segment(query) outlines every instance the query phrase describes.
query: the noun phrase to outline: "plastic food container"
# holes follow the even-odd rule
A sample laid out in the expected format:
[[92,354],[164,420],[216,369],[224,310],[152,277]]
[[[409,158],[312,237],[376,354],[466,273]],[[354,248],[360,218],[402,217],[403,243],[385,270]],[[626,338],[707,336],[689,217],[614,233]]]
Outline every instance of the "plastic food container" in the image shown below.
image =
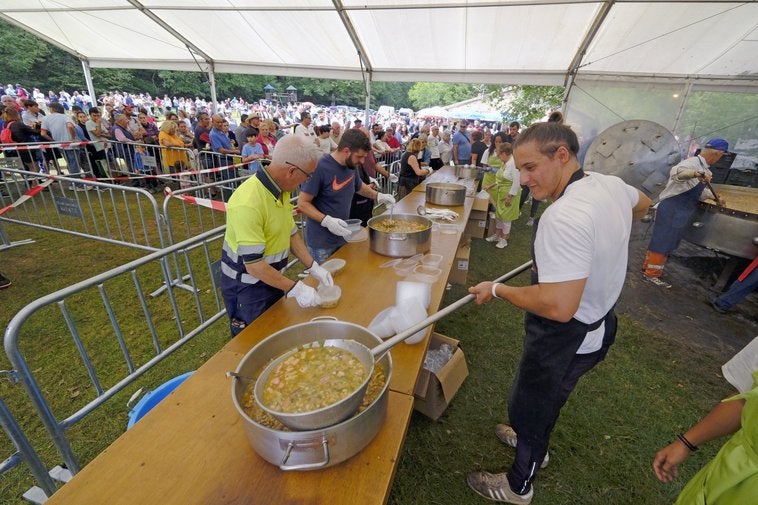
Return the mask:
[[439,268],[424,266],[426,265],[417,265],[413,270],[413,275],[414,279],[427,283],[434,283],[439,279],[441,272]]
[[425,309],[429,309],[431,294],[431,284],[422,282],[417,282],[405,280],[397,282],[396,287],[396,294],[395,303],[399,306],[411,300],[420,300]]
[[402,263],[395,264],[393,268],[396,274],[403,277],[413,274],[412,273],[417,264],[405,265],[401,262]]
[[333,308],[337,306],[339,302],[341,295],[341,288],[335,285],[331,286],[320,285],[317,292],[321,300],[320,306],[323,308]]
[[[427,318],[427,311],[423,306],[419,300],[411,300],[403,304],[396,306],[392,320],[393,324],[393,328],[396,334],[405,330],[422,321]],[[407,344],[415,344],[423,341],[426,331],[425,327],[403,341]]]
[[333,258],[324,262],[321,266],[332,274],[332,276],[336,276],[338,274],[343,271],[346,265],[346,260],[339,258]]
[[378,313],[370,323],[367,329],[380,338],[385,339],[395,335],[393,323],[392,321],[395,316],[395,312],[396,308],[394,306],[390,306]]
[[437,268],[440,264],[443,258],[440,254],[429,253],[425,255],[425,256],[421,258],[421,264],[425,266]]
[[367,228],[361,227],[359,221],[358,230],[352,231],[351,235],[344,237],[346,241],[350,243],[366,241],[369,237],[369,233]]

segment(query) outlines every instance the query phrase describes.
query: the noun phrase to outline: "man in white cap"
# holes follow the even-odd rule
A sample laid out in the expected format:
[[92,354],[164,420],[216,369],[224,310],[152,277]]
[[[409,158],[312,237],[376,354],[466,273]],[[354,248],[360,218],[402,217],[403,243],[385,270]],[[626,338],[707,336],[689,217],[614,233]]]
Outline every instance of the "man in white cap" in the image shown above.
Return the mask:
[[[671,169],[669,179],[666,186],[659,196],[655,218],[655,224],[643,267],[643,279],[663,288],[671,288],[671,284],[661,279],[668,255],[678,247],[691,217],[699,201],[710,199],[715,201],[716,197],[707,186],[713,176],[709,167],[718,161],[728,149],[728,141],[715,137],[706,143],[700,154],[684,160]],[[720,200],[719,204],[724,205],[726,201]]]

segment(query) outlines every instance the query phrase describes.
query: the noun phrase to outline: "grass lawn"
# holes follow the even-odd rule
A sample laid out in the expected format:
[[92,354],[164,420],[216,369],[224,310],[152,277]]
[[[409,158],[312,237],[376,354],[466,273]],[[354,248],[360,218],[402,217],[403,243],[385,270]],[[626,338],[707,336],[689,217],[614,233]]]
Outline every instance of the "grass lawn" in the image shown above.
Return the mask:
[[[619,335],[605,362],[583,378],[564,409],[551,439],[551,465],[538,474],[534,504],[671,504],[685,481],[716,453],[719,444],[706,445],[683,466],[681,479],[671,485],[658,484],[650,468],[653,454],[708,411],[713,404],[730,392],[730,386],[719,376],[722,358],[707,352],[682,357],[677,342],[643,327],[629,317],[621,313]],[[441,420],[436,423],[414,412],[389,500],[391,504],[480,504],[486,502],[468,489],[464,476],[473,470],[503,471],[511,465],[513,450],[502,445],[494,436],[495,423],[506,421],[506,400],[522,348],[523,314],[500,300],[483,306],[468,305],[440,322],[435,330],[460,340],[466,355],[470,374]],[[12,240],[34,238],[38,242],[1,252],[0,271],[15,282],[11,288],[0,291],[0,322],[3,328],[18,310],[41,296],[141,256],[140,251],[16,225],[4,225]],[[75,452],[85,464],[123,432],[127,421],[126,400],[141,386],[152,388],[180,373],[197,368],[225,343],[227,335],[226,321],[220,321],[68,432]],[[78,357],[50,353],[56,322],[43,314],[29,323],[30,345],[43,349],[34,368],[49,371],[52,410],[72,413],[89,385],[80,372],[70,373],[69,362],[82,369]],[[501,250],[481,240],[475,240],[472,249],[469,284],[495,277],[527,261],[529,232],[523,220],[516,223],[508,248]],[[28,402],[22,387],[0,379],[0,393],[49,467],[61,462]],[[23,465],[0,477],[0,503],[22,504],[21,493],[34,483]],[[90,339],[92,356],[107,356],[118,351],[110,339]],[[143,322],[138,319],[120,321],[125,334],[140,333]],[[453,286],[444,303],[450,303],[466,294],[464,286]],[[10,443],[4,436],[0,437],[0,460],[14,452]],[[9,368],[5,355],[1,355],[0,368]],[[91,302],[84,298],[74,302],[81,307]],[[526,273],[513,282],[528,282]],[[108,385],[108,377],[99,377]]]

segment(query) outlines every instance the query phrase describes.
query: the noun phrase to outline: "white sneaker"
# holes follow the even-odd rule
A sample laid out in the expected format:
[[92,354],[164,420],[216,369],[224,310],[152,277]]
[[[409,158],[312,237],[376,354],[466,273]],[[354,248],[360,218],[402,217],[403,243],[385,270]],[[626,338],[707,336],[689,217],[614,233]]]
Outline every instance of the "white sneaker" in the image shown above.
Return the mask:
[[499,240],[499,237],[496,235],[491,235],[493,236],[486,237],[485,240],[490,243],[495,242]]
[[518,495],[511,489],[505,473],[494,474],[484,471],[470,473],[467,477],[467,483],[471,489],[481,496],[492,501],[522,505],[529,505],[533,497],[533,489],[531,489],[524,495]]
[[497,248],[501,249],[507,247],[508,243],[506,239],[499,239],[496,245]]

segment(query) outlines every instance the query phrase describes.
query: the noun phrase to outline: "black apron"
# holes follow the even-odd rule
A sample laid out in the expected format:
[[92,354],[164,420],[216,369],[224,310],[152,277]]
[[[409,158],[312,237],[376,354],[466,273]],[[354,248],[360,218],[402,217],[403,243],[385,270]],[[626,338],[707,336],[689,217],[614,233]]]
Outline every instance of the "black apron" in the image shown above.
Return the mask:
[[[588,333],[598,328],[605,321],[605,333],[601,350],[596,352],[606,353],[615,338],[616,322],[615,315],[612,308],[603,318],[591,324],[587,324],[574,319],[564,323],[552,320],[527,312],[525,316],[525,325],[524,348],[515,381],[512,388],[508,406],[509,419],[520,440],[534,447],[546,447],[549,437],[563,403],[560,392],[563,380],[579,347]],[[535,219],[532,240],[532,284],[538,283],[538,265],[535,258],[534,245],[539,219]],[[571,177],[567,186],[585,177],[583,170],[579,169]]]

